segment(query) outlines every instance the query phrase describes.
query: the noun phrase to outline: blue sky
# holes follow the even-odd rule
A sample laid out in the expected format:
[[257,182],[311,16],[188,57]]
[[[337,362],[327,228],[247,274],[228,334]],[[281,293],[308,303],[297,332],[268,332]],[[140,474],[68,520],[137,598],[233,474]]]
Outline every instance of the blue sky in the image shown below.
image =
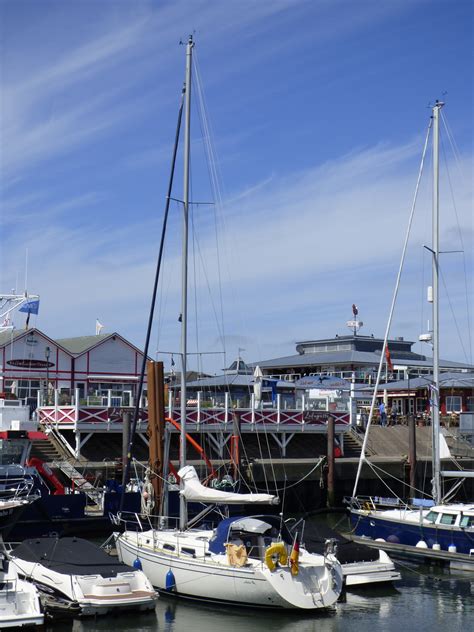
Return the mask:
[[[473,286],[473,3],[466,0],[315,1],[199,1],[87,0],[72,2],[4,0],[0,4],[1,54],[1,291],[24,290],[26,252],[28,261],[28,291],[41,294],[41,308],[35,324],[53,337],[93,334],[97,316],[108,331],[118,331],[140,346],[144,339],[180,92],[184,76],[184,48],[178,43],[195,31],[197,65],[215,154],[213,165],[219,177],[221,197],[214,206],[194,206],[191,259],[190,346],[193,351],[226,351],[228,363],[241,347],[245,358],[252,361],[293,354],[295,341],[343,334],[353,301],[358,305],[365,333],[383,336],[415,184],[431,102],[445,94],[444,115],[456,144],[443,140],[442,249],[465,251],[443,257],[441,357],[469,360]],[[417,340],[429,317],[425,296],[430,262],[421,245],[430,243],[430,163],[428,159],[391,335]],[[180,208],[173,206],[152,349],[179,350],[179,304]],[[193,120],[193,200],[214,201],[203,145],[206,134],[196,115]],[[204,357],[202,368],[213,373],[223,367],[222,355]],[[181,171],[178,167],[174,196],[181,197]]]

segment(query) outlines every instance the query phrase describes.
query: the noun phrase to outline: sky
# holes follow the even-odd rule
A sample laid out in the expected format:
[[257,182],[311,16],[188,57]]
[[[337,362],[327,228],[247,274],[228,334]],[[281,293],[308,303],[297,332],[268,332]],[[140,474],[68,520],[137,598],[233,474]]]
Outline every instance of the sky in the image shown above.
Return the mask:
[[[239,353],[250,363],[293,354],[296,342],[350,333],[346,325],[356,303],[365,335],[384,336],[433,102],[445,100],[441,125],[441,250],[448,251],[441,258],[441,358],[472,362],[474,242],[473,177],[473,44],[474,4],[469,0],[203,0],[0,0],[0,228],[0,292],[27,291],[41,295],[40,312],[30,322],[53,338],[94,334],[97,318],[108,332],[118,332],[140,347],[145,338],[185,62],[185,45],[190,33],[194,38],[191,139],[191,223],[189,276],[189,367],[217,373]],[[417,337],[429,327],[430,313],[425,297],[430,278],[431,211],[431,153],[427,155],[390,335],[414,341],[413,351],[432,354]],[[150,353],[169,363],[180,347],[180,287],[182,204],[172,201]],[[172,198],[182,199],[182,151],[180,147]],[[24,314],[15,314],[14,325],[24,327]]]

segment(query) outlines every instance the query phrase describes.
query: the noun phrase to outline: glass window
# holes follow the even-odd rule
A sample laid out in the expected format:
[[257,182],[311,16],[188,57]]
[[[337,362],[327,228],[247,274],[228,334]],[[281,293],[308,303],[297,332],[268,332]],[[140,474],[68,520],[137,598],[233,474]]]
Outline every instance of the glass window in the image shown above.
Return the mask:
[[425,404],[426,400],[422,398],[416,398],[416,412],[419,413],[424,412],[426,406]]
[[462,408],[461,401],[461,397],[459,396],[447,396],[446,399],[446,412],[461,412]]
[[474,516],[469,516],[463,515],[460,522],[460,526],[464,528],[473,528],[474,526]]
[[442,514],[441,517],[440,524],[447,525],[452,525],[455,523],[456,519],[456,515],[454,514]]
[[430,522],[435,523],[439,515],[439,513],[434,511],[430,511],[426,516],[425,519],[429,521]]
[[466,402],[466,410],[469,412],[474,412],[474,397],[467,397]]

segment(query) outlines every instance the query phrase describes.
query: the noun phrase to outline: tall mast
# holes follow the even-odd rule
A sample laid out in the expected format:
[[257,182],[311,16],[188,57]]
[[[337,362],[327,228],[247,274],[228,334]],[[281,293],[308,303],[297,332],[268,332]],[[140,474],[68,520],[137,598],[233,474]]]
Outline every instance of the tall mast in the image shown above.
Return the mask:
[[[184,467],[186,463],[186,405],[187,401],[186,386],[187,360],[187,294],[188,272],[188,226],[189,204],[189,185],[190,147],[191,101],[192,50],[194,45],[192,36],[190,36],[187,44],[186,55],[185,100],[184,160],[183,208],[183,233],[182,256],[182,296],[181,319],[182,323],[181,336],[181,421],[180,444],[180,468]],[[187,522],[187,510],[185,498],[180,494],[180,529],[184,529]]]
[[432,273],[433,295],[433,387],[431,396],[432,426],[433,466],[432,493],[436,504],[441,503],[440,466],[440,445],[439,432],[440,428],[439,411],[440,394],[439,387],[439,113],[444,103],[437,101],[433,108],[433,197],[432,220]]

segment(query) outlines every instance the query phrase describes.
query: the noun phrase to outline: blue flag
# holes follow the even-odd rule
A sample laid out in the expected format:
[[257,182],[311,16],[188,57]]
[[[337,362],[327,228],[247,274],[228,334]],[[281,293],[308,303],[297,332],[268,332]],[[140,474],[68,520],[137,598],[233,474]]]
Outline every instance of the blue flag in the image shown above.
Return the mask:
[[33,300],[27,300],[26,303],[19,308],[19,311],[28,313],[28,315],[33,314],[38,315],[39,307],[39,302],[38,298]]

